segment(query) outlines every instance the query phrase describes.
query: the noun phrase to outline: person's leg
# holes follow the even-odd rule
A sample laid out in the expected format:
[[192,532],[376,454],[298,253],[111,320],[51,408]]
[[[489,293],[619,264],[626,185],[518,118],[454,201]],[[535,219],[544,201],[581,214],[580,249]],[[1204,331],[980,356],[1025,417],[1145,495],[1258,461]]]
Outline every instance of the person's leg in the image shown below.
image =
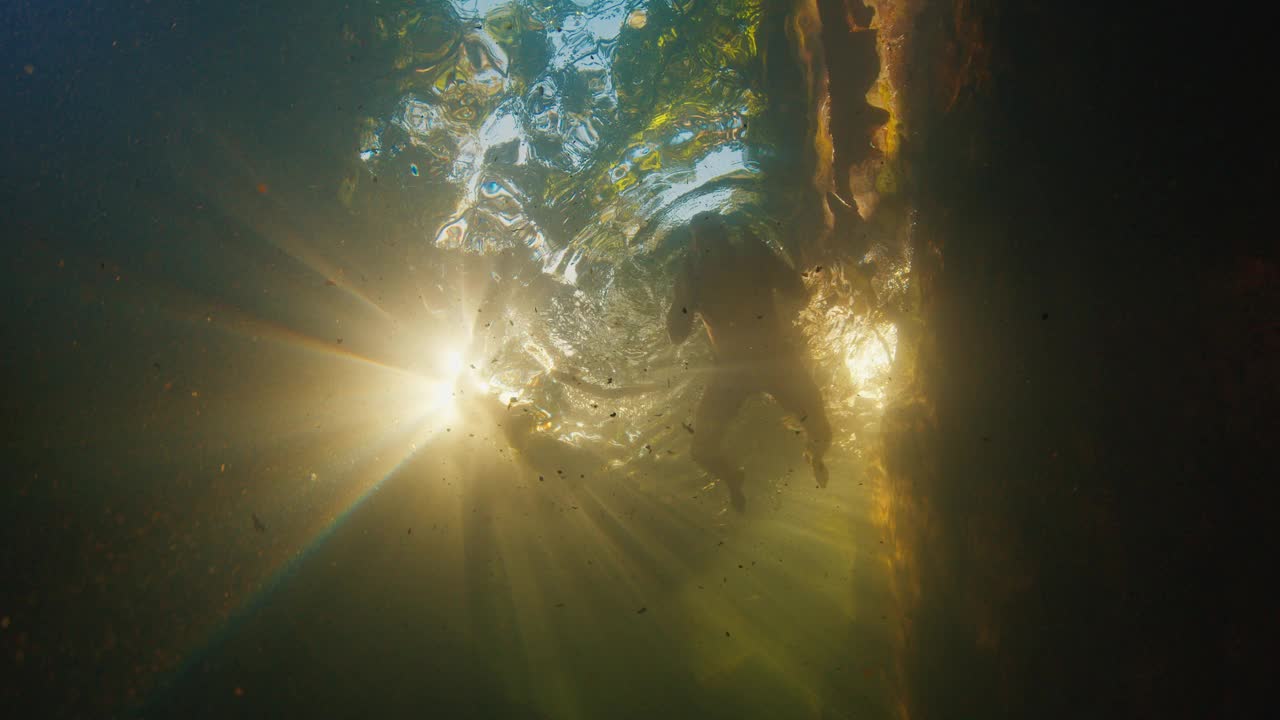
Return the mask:
[[743,469],[724,455],[721,445],[729,425],[745,397],[747,391],[730,376],[718,370],[712,377],[700,401],[695,414],[693,429],[692,455],[695,462],[712,475],[724,482],[729,491],[732,506],[741,513],[745,508],[745,496],[742,490],[744,475]]
[[821,392],[799,359],[779,368],[774,374],[768,391],[783,408],[797,417],[805,428],[808,442],[807,455],[819,486],[826,487],[828,482],[828,472],[823,459],[831,443],[832,435]]

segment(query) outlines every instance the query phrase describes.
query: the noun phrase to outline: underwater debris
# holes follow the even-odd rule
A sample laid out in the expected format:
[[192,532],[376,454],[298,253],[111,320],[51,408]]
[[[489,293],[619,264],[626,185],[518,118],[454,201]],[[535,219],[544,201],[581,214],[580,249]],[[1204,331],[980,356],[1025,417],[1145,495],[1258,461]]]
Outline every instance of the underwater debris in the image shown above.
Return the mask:
[[252,520],[254,529],[259,532],[265,532],[266,528],[265,524],[263,523],[255,513],[251,513]]

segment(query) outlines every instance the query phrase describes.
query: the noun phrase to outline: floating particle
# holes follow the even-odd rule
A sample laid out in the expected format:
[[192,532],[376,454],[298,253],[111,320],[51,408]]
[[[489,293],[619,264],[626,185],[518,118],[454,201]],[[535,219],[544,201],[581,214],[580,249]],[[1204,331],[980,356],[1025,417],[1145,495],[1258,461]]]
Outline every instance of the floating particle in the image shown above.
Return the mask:
[[257,192],[263,195],[268,194],[269,188],[266,183],[259,183],[256,188]]
[[643,614],[647,611],[647,607],[641,607],[641,608],[637,610],[637,614]]
[[30,76],[34,74],[35,68],[33,64],[28,63],[24,65],[23,69],[26,75]]

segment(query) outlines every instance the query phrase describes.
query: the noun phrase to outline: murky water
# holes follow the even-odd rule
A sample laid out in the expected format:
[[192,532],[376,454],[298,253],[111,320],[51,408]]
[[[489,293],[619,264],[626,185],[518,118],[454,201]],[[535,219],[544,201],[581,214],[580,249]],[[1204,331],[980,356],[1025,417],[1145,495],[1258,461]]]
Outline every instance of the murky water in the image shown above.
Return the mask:
[[[1232,23],[1230,13],[1153,13],[1140,4],[795,0],[598,0],[269,2],[18,0],[0,6],[0,268],[4,472],[0,490],[0,706],[8,717],[962,718],[1253,717],[1274,694],[1273,532],[1277,271],[1268,192],[1244,170],[1266,166],[1267,115],[1255,111],[1265,23]],[[826,488],[804,454],[823,445],[806,374],[815,380],[832,436]],[[715,419],[741,385],[758,390],[724,428]]]
[[[30,419],[20,465],[26,494],[51,521],[24,564],[69,563],[75,567],[0,609],[24,638],[18,672],[60,694],[59,714],[549,717],[888,717],[899,702],[885,488],[878,441],[881,416],[912,372],[899,323],[911,307],[911,210],[893,194],[893,143],[876,135],[876,163],[859,166],[830,193],[814,189],[829,170],[812,117],[823,98],[800,26],[813,10],[760,2],[430,2],[227,9],[155,6],[126,19],[88,6],[68,9],[62,37],[46,36],[27,48],[26,99],[53,129],[23,128],[29,148],[8,187],[53,229],[25,242],[19,260],[31,269],[14,296],[48,303],[22,326],[27,354],[49,360],[29,391],[48,398]],[[714,366],[705,332],[673,346],[664,323],[676,270],[689,251],[688,219],[710,209],[732,218],[734,238],[752,232],[803,279],[809,296],[794,316],[834,429],[830,487],[819,489],[804,457],[805,427],[762,394],[746,403],[724,446],[746,469],[747,512],[732,511],[725,489],[690,460],[694,410]],[[82,618],[61,636],[38,631],[53,617]],[[41,658],[55,652],[66,671],[44,678]]]

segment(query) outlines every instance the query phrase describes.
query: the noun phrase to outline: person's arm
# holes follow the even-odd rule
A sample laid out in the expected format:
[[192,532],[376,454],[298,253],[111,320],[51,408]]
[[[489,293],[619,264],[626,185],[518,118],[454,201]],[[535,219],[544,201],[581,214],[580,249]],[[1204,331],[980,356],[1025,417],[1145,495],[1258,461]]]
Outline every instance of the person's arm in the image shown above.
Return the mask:
[[667,329],[670,340],[674,344],[680,344],[688,337],[692,329],[692,324],[694,309],[687,269],[682,268],[677,274],[674,285],[673,299],[667,315]]

